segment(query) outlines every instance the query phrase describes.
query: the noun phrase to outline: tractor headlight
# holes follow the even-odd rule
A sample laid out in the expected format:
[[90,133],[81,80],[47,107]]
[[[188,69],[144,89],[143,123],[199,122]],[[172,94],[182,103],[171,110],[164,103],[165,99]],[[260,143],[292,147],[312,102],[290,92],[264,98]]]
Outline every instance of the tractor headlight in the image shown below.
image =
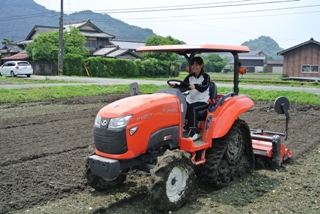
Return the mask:
[[123,127],[127,125],[129,121],[132,116],[133,115],[126,115],[128,116],[124,116],[116,118],[112,118],[110,121],[108,128],[119,128]]
[[97,115],[95,119],[94,126],[98,128],[100,128],[101,124],[101,116]]

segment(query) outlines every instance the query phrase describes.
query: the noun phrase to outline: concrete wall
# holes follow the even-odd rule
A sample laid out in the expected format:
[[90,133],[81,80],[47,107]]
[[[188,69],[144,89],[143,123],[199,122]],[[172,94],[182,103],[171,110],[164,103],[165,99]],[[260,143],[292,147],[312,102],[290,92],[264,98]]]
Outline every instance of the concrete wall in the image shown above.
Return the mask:
[[33,68],[33,70],[34,74],[39,75],[58,75],[58,63],[56,62],[29,62],[32,64]]

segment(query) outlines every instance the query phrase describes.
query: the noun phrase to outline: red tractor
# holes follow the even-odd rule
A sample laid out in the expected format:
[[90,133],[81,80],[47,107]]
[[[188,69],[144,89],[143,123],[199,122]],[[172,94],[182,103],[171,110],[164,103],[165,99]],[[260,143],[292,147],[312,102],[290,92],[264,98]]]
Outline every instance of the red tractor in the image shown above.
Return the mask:
[[94,135],[95,153],[88,158],[86,171],[87,183],[98,191],[104,190],[124,182],[127,174],[137,174],[141,171],[150,177],[149,193],[155,208],[159,210],[174,210],[184,205],[190,197],[197,178],[199,182],[217,188],[223,187],[245,175],[253,172],[256,160],[262,165],[281,166],[282,162],[291,157],[291,152],[281,143],[280,136],[287,136],[289,101],[284,97],[278,98],[275,103],[275,110],[279,113],[286,115],[286,133],[266,132],[268,131],[250,129],[247,123],[239,118],[242,114],[254,106],[254,102],[246,95],[240,95],[238,86],[239,80],[239,73],[244,71],[239,60],[238,53],[248,53],[250,48],[243,46],[204,44],[200,45],[180,45],[146,46],[138,48],[138,52],[173,52],[184,56],[189,62],[197,53],[228,52],[234,56],[234,91],[226,94],[218,94],[216,85],[212,82],[210,86],[210,98],[208,106],[202,111],[197,112],[198,126],[202,138],[193,142],[184,131],[186,108],[185,94],[186,83],[176,80],[169,80],[167,84],[177,83],[181,85],[180,89],[167,87],[152,94],[139,94],[118,100],[103,107],[97,114],[94,124]]

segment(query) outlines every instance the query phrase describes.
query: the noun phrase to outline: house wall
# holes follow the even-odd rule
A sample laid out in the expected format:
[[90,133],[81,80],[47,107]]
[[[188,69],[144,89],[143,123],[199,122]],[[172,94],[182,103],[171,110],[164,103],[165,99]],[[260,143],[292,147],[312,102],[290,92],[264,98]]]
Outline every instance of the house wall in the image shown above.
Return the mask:
[[255,66],[255,72],[263,72],[264,70],[264,66]]
[[267,71],[269,73],[283,73],[283,66],[278,64],[267,64],[266,72]]
[[272,69],[272,73],[277,73],[282,74],[283,72],[283,67],[281,66],[274,66]]
[[249,59],[251,60],[244,59],[240,59],[240,61],[242,64],[241,66],[246,68],[247,70],[247,72],[262,72],[263,70],[264,65],[264,61],[262,60],[255,60]]
[[83,26],[79,29],[83,30],[96,31],[94,32],[98,31],[96,29],[89,25],[84,25],[86,26]]
[[240,59],[240,63],[241,62],[243,67],[249,66],[247,67],[258,66],[264,66],[264,61],[262,60],[252,60]]
[[246,67],[248,73],[249,72],[255,72],[255,67],[243,66]]
[[91,37],[86,39],[85,47],[90,49],[91,50],[95,51],[107,45],[110,45],[109,39],[105,38],[95,38]]
[[[320,77],[319,73],[320,63],[320,46],[313,43],[311,43],[306,45],[287,52],[288,53],[284,53],[283,70],[283,74],[284,74],[290,77]],[[302,66],[304,65],[317,65],[318,67],[318,72],[302,72]]]
[[1,58],[3,58],[8,57],[12,55],[10,52],[5,52],[7,53],[1,53]]

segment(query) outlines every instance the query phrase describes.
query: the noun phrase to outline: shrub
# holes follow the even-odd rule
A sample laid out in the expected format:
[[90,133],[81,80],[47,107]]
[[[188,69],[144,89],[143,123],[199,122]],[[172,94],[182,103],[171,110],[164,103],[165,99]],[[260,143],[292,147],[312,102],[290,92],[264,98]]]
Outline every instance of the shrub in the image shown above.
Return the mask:
[[166,62],[158,60],[154,58],[150,58],[141,62],[140,73],[141,76],[150,77],[167,77],[169,74],[169,66]]
[[74,75],[81,76],[85,75],[84,69],[83,67],[84,59],[82,55],[76,54],[65,54],[64,57],[64,74],[67,75]]

